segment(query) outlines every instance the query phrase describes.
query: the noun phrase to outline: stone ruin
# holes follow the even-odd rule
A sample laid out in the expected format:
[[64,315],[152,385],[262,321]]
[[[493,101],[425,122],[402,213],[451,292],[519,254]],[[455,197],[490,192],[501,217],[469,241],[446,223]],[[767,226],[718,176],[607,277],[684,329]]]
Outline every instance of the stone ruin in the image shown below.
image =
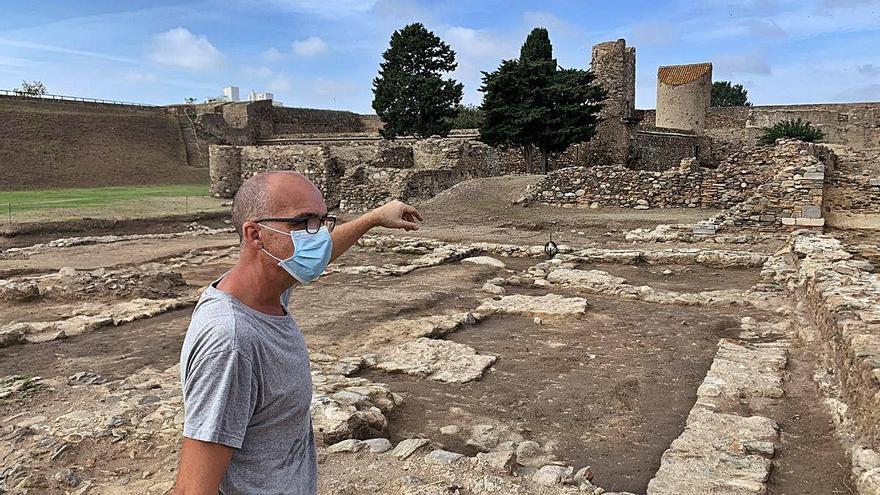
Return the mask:
[[[592,50],[591,70],[608,93],[597,134],[590,142],[574,145],[551,160],[550,174],[524,196],[521,202],[573,206],[654,208],[659,207],[697,207],[724,210],[720,216],[695,227],[706,234],[728,226],[774,229],[786,227],[822,227],[825,223],[869,227],[880,225],[876,212],[880,206],[880,171],[873,165],[880,142],[880,105],[868,104],[725,108],[710,108],[712,63],[665,66],[658,69],[656,111],[635,110],[635,50],[622,39],[598,44]],[[473,133],[464,132],[441,139],[384,141],[368,133],[365,121],[335,114],[320,126],[296,121],[320,117],[299,111],[275,117],[273,108],[251,108],[246,104],[236,108],[224,106],[199,119],[204,122],[215,122],[209,162],[213,196],[231,198],[241,181],[262,170],[296,170],[310,177],[323,191],[330,207],[352,212],[363,211],[395,198],[411,201],[424,200],[457,183],[472,178],[523,173],[524,159],[518,150],[496,150],[476,141]],[[789,143],[777,148],[755,145],[759,128],[793,115],[807,117],[828,134],[832,150]]]

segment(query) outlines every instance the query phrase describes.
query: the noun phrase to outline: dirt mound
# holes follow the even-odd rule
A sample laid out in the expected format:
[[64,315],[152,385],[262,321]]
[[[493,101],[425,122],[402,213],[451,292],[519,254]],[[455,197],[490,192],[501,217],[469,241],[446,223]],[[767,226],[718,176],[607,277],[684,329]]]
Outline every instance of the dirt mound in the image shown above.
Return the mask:
[[101,106],[76,102],[57,102],[12,98],[0,98],[0,140],[3,144],[0,148],[0,190],[45,189],[49,188],[188,183],[208,182],[208,169],[189,167],[180,127],[176,118],[160,109],[136,109],[124,107]]
[[431,212],[456,213],[463,213],[472,214],[476,212],[496,210],[501,205],[509,206],[517,199],[522,196],[527,186],[537,183],[544,176],[532,175],[518,175],[514,176],[490,177],[473,179],[459,183],[443,191],[430,200],[424,202],[419,205],[422,210]]

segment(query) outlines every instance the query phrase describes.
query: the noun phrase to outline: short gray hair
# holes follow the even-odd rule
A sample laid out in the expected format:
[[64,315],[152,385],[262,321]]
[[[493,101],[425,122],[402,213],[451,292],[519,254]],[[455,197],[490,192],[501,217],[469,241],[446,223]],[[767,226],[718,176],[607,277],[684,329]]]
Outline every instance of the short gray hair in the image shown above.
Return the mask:
[[270,205],[268,189],[268,179],[272,172],[264,172],[255,175],[246,180],[239,188],[234,197],[232,209],[232,223],[242,242],[243,240],[243,224],[248,221],[252,221],[268,215]]

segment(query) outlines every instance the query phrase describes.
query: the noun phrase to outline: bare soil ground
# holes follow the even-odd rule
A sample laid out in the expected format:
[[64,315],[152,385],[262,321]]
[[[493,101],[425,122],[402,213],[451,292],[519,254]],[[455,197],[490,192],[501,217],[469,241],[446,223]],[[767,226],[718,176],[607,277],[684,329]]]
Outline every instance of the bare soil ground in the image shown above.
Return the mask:
[[[417,205],[425,217],[424,227],[416,235],[456,242],[460,241],[475,242],[479,241],[522,244],[542,245],[552,238],[557,243],[577,246],[632,247],[633,243],[625,239],[625,232],[638,228],[653,228],[660,224],[693,224],[717,214],[718,210],[691,208],[638,210],[625,208],[562,208],[551,206],[534,205],[527,207],[513,204],[523,193],[526,186],[536,183],[541,176],[525,175],[483,178],[462,182],[428,200]],[[784,236],[767,236],[757,242],[750,243],[747,249],[755,251],[773,251],[784,243]],[[688,243],[689,247],[705,246],[718,247],[710,238],[705,243]],[[664,245],[673,246],[682,244],[671,242]]]
[[[491,423],[508,438],[533,439],[565,463],[592,466],[596,483],[607,489],[642,492],[658,467],[661,454],[679,434],[721,337],[735,336],[742,316],[762,316],[755,309],[664,305],[592,295],[586,315],[541,321],[515,316],[493,316],[448,335],[447,339],[500,358],[479,380],[459,385],[373,371],[360,372],[404,397],[404,403],[390,415],[389,437],[394,441],[420,435],[456,451],[473,454],[480,448],[468,443],[470,427]],[[405,341],[407,335],[376,332],[379,325],[404,319],[471,311],[490,296],[480,289],[488,279],[520,273],[542,260],[537,258],[500,258],[508,266],[499,268],[452,261],[395,276],[335,272],[293,292],[292,308],[312,352],[354,357]],[[119,389],[122,379],[174,366],[192,309],[185,308],[118,326],[110,326],[62,340],[0,348],[0,377],[13,374],[39,375],[53,384],[21,400],[0,400],[0,450],[6,441],[31,446],[29,439],[12,440],[17,422],[44,415],[47,424],[75,411],[97,411],[114,405],[95,397],[86,386],[66,385],[65,378],[82,371],[97,373]],[[552,231],[555,239],[577,246],[632,247],[624,238],[626,230],[669,222],[689,222],[704,218],[708,211],[564,210],[512,207],[503,202],[463,201],[473,190],[453,190],[422,205],[427,221],[418,236],[448,240],[542,244]],[[783,433],[769,487],[774,495],[805,493],[847,493],[848,466],[826,417],[811,377],[815,358],[807,348],[794,350],[782,400],[768,406],[778,415]],[[76,490],[53,478],[56,472],[70,468],[94,485],[88,493],[159,493],[174,477],[179,437],[136,441],[109,435],[73,443],[62,455],[52,458],[56,443],[33,448],[39,468],[32,493],[60,494]],[[137,267],[148,262],[165,262],[193,252],[225,252],[239,243],[235,234],[139,240],[51,249],[0,257],[0,278],[53,273],[66,266],[81,270]],[[330,454],[323,446],[319,449],[321,494],[483,493],[462,488],[465,469],[407,463],[368,454]],[[583,264],[579,268],[601,270],[626,278],[630,284],[684,292],[750,287],[759,279],[758,269],[714,269],[701,265]],[[0,307],[9,314],[3,321],[48,320],[72,313],[76,303],[49,300]],[[355,247],[339,260],[338,267],[405,265],[417,255]],[[174,268],[192,288],[203,286],[229,269],[237,259],[231,254],[209,262],[187,263]],[[511,197],[533,178],[517,176],[485,188],[498,198]],[[771,237],[753,245],[704,243],[708,247],[769,252],[781,245],[782,240]],[[507,286],[508,294],[578,296],[573,290]],[[167,407],[168,384],[156,383],[140,399]],[[549,489],[507,476],[523,490],[501,489],[495,493],[550,493]],[[131,227],[148,233],[164,230],[159,221]],[[694,247],[693,243],[673,242],[639,248]],[[458,425],[460,433],[442,434],[440,427]],[[40,232],[30,239],[48,240],[52,233]],[[0,474],[9,467],[0,451]],[[858,241],[866,245],[874,238],[862,235]]]
[[556,456],[575,467],[592,466],[597,484],[609,490],[642,493],[658,468],[661,454],[683,429],[685,419],[694,402],[696,389],[705,375],[720,338],[735,336],[739,329],[736,315],[695,308],[667,307],[595,296],[586,316],[536,324],[528,317],[499,317],[450,335],[449,340],[470,345],[481,353],[502,356],[482,380],[460,385],[428,382],[403,375],[368,372],[364,376],[388,384],[405,395],[404,405],[391,416],[392,441],[420,435],[442,441],[448,449],[473,455],[476,450],[465,445],[467,439],[439,433],[441,426],[457,425],[466,433],[472,424],[500,422],[541,444],[554,443]]
[[836,445],[834,426],[827,409],[816,406],[823,400],[812,377],[816,367],[814,360],[819,351],[811,344],[799,343],[790,351],[788,372],[785,381],[785,399],[774,404],[782,433],[782,445],[774,459],[774,467],[768,488],[769,495],[792,495],[808,493],[819,493],[833,495],[851,495],[857,493],[849,473],[848,461],[842,449]]

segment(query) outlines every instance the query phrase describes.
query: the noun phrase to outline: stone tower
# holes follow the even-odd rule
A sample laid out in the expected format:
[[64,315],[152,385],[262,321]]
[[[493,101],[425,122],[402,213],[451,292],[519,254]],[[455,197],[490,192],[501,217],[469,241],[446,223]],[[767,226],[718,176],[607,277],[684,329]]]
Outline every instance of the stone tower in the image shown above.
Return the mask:
[[632,127],[636,122],[634,118],[635,102],[635,47],[627,47],[624,39],[596,44],[592,50],[591,71],[595,74],[597,82],[608,92],[601,115],[604,120],[598,127],[597,134],[589,144],[589,157],[595,163],[617,163],[624,164],[628,162]]
[[712,74],[712,64],[707,62],[695,64],[666,66],[661,66],[658,71],[656,114],[656,126],[660,127],[695,131],[698,135],[704,132],[707,112],[711,102]]

